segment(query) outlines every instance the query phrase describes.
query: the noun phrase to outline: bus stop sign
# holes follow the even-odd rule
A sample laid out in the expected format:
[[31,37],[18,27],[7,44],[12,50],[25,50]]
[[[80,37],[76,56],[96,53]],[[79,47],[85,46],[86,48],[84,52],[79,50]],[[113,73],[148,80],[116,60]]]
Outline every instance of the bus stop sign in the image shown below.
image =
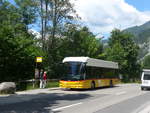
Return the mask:
[[36,61],[37,63],[41,63],[42,61],[42,57],[36,57]]

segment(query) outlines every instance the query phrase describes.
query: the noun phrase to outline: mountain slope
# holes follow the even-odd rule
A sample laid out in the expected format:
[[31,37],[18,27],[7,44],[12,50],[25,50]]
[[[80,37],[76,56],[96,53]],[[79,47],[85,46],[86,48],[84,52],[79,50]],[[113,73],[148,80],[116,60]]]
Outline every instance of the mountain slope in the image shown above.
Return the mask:
[[124,32],[128,32],[133,34],[135,37],[134,39],[136,43],[140,46],[139,58],[141,59],[142,58],[148,54],[150,53],[150,21],[149,21],[144,24],[140,26],[137,26],[129,28],[124,30]]

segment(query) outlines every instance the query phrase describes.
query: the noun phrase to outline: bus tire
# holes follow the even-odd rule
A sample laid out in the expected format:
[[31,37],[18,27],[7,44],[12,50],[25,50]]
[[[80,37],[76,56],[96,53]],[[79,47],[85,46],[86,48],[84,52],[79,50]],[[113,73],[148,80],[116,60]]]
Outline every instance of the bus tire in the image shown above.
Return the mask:
[[142,92],[144,89],[142,86],[141,88]]
[[141,87],[142,92],[143,91],[146,91],[148,89],[144,87]]
[[114,81],[110,80],[110,85],[108,86],[113,87],[113,82]]
[[93,80],[91,83],[91,89],[95,89],[95,82]]

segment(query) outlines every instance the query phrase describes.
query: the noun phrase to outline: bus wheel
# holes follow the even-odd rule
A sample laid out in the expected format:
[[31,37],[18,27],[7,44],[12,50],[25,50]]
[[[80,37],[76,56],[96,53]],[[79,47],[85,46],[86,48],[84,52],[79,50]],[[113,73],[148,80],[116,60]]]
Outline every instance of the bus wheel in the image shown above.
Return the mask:
[[91,89],[94,89],[95,87],[95,82],[93,80],[91,83]]
[[113,87],[113,83],[111,79],[110,82],[110,87]]
[[141,86],[141,90],[144,90],[143,86],[142,88]]

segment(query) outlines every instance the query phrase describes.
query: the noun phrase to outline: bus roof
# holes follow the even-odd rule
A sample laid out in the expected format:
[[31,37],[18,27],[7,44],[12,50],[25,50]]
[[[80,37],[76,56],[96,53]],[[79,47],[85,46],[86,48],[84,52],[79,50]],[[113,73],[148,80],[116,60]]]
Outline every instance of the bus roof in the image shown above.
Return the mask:
[[95,59],[87,57],[66,57],[65,59],[64,57],[63,63],[68,62],[86,62],[87,67],[88,66],[101,67],[107,68],[118,69],[118,63],[110,61],[101,60],[99,59]]

